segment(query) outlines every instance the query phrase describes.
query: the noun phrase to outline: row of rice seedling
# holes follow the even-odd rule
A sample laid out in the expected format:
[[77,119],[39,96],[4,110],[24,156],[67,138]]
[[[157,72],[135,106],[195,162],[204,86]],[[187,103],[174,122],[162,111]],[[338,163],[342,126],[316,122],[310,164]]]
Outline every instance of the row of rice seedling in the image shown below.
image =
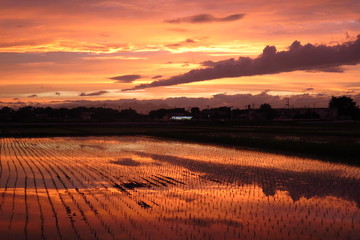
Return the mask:
[[66,226],[70,223],[72,229],[74,234],[78,237],[80,237],[79,232],[74,223],[74,216],[71,215],[75,210],[82,221],[77,224],[81,226],[82,235],[85,237],[92,239],[92,238],[97,239],[97,234],[93,227],[89,222],[89,218],[85,215],[85,211],[83,208],[87,207],[80,201],[83,199],[78,199],[73,192],[74,188],[70,186],[68,179],[59,172],[55,162],[54,162],[49,159],[36,149],[32,149],[33,153],[38,161],[40,165],[44,165],[43,160],[47,165],[45,169],[51,177],[52,180],[57,193],[64,207],[62,213],[66,217],[62,217],[62,221],[60,223]]
[[[112,223],[106,223],[106,220],[102,218],[101,209],[106,212],[108,212],[109,208],[104,207],[103,202],[99,200],[97,196],[89,189],[94,189],[94,182],[92,182],[91,175],[85,175],[80,171],[75,172],[70,168],[68,166],[64,165],[55,158],[52,158],[55,164],[54,164],[70,184],[68,185],[71,189],[73,196],[82,199],[100,222],[104,229],[114,238],[112,231],[109,226]],[[47,155],[49,153],[43,152],[41,154],[47,158],[51,158],[53,157]],[[66,158],[62,158],[62,161],[69,163],[71,163],[66,161]],[[85,168],[82,166],[82,171]],[[90,188],[89,185],[93,185]],[[83,183],[86,182],[86,184]]]
[[[4,186],[3,191],[1,203],[1,209],[11,207],[12,210],[9,219],[7,237],[18,237],[24,234],[24,238],[28,238],[29,209],[28,208],[28,174],[23,163],[19,157],[16,146],[12,140],[4,141],[4,144],[2,144],[2,148],[8,153],[7,157],[2,158],[7,161],[8,169],[8,174],[9,174]],[[12,199],[11,202],[4,200],[7,195],[8,197],[7,190],[12,187],[13,189]],[[15,176],[13,186],[11,180],[10,176]],[[9,233],[13,233],[17,231],[17,234],[13,236]],[[15,166],[13,170],[11,166]],[[20,191],[23,194],[19,194]],[[15,229],[19,231],[11,230]]]
[[[76,190],[79,192],[80,194],[80,189],[82,188]],[[73,175],[75,176],[76,178],[76,175],[79,173]],[[70,172],[69,174],[69,179],[70,177]],[[82,192],[81,195],[83,195]],[[63,158],[62,161],[64,160]],[[73,177],[72,175],[71,178]],[[83,170],[83,169],[82,168],[82,170]],[[70,171],[71,173],[71,170]],[[81,171],[80,170],[80,172],[81,172]],[[79,186],[80,188],[80,185]],[[75,187],[75,189],[76,189],[76,188]]]
[[[355,179],[358,178],[359,174],[358,175],[359,171],[358,167],[357,169],[352,175],[352,179],[339,179],[344,182],[342,186],[346,186],[346,184],[350,181],[355,178]],[[331,169],[337,170],[338,173],[342,167],[343,169],[343,166],[339,166],[339,167],[332,165],[333,166],[328,166],[330,170]],[[260,176],[264,173],[262,172],[258,172],[259,174],[252,177],[257,178],[261,178],[264,176]],[[185,160],[177,157],[176,157],[174,161],[174,162],[177,161]],[[166,156],[163,157],[169,159],[170,159],[173,157],[168,155]],[[326,173],[326,170],[324,174],[328,174],[332,175],[332,172]],[[285,180],[280,177],[279,177],[278,181]],[[316,190],[321,192],[323,190],[321,189]],[[336,219],[335,217],[334,221],[338,221],[337,217]],[[356,200],[356,195],[355,198],[352,199]],[[290,199],[292,203],[294,201]],[[339,175],[343,175],[342,171],[341,174]],[[327,231],[326,227],[324,230]],[[319,174],[322,174],[320,171]],[[346,195],[343,196],[346,198]],[[348,187],[352,187],[354,186],[350,186]],[[219,175],[221,173],[220,171]],[[236,175],[235,172],[234,175]],[[285,176],[287,175],[285,174],[284,174]],[[353,211],[352,211],[353,213],[355,212]],[[324,213],[325,215],[327,214],[325,213]],[[154,155],[157,156],[159,155]],[[196,163],[192,164],[193,165]],[[306,176],[305,174],[304,177]],[[301,193],[300,196],[301,198]],[[296,167],[295,165],[294,167]],[[202,168],[201,170],[203,170]],[[228,170],[227,172],[229,172]],[[230,178],[232,178],[231,176]],[[296,197],[295,199],[297,199]],[[231,174],[231,171],[230,172]]]
[[[337,172],[342,168],[344,167],[342,166],[336,167],[338,166],[334,165],[336,166],[332,165],[327,165],[328,168],[331,169],[337,170]],[[263,172],[259,172],[259,175],[261,176],[254,175],[256,176],[250,176],[253,177],[258,178],[265,177],[260,175],[264,173]],[[356,179],[356,176],[359,176],[355,174],[352,174],[354,179],[354,176]],[[278,177],[281,178],[277,181],[282,181],[285,179],[280,179],[283,177]],[[230,179],[233,178],[231,175]],[[182,160],[180,159],[175,159],[178,160]],[[358,168],[357,171],[358,172],[359,172]],[[321,171],[320,174],[322,174]],[[347,181],[346,178],[345,181]],[[169,155],[168,157],[170,157]],[[229,172],[228,170],[227,172]],[[355,172],[356,174],[356,171]]]
[[[90,171],[88,176],[90,176],[95,173],[97,173],[102,177],[106,179],[104,180],[111,182],[113,185],[116,184],[116,179],[112,178],[111,174],[104,174],[95,168],[93,167],[91,167]],[[86,168],[83,167],[88,165],[83,161],[81,166],[86,172]],[[135,206],[131,205],[129,205],[127,206],[131,209]],[[142,215],[139,213],[135,214],[138,215]],[[73,175],[76,176],[76,174]],[[105,188],[108,189],[108,187]],[[90,191],[89,191],[90,193],[92,192]],[[130,196],[129,196],[130,198],[132,197]],[[112,191],[111,193],[113,193]],[[135,207],[134,209],[136,209]]]
[[[13,238],[19,237],[19,235],[23,233],[22,228],[18,229],[16,228],[20,226],[18,225],[13,224],[14,220],[14,218],[16,218],[21,215],[20,214],[16,214],[15,209],[20,212],[23,212],[23,204],[18,204],[19,202],[21,203],[23,199],[18,195],[17,194],[18,191],[23,191],[22,187],[24,184],[22,186],[18,187],[19,183],[23,178],[24,177],[19,170],[19,166],[17,165],[15,160],[14,157],[13,143],[10,139],[7,147],[9,155],[9,160],[14,168],[9,168],[11,169],[10,174],[14,176],[13,182],[10,182],[10,190],[12,187],[11,208],[11,214],[9,218],[8,227],[7,226],[8,231],[7,233],[9,238]],[[21,218],[19,222],[21,226],[23,222]],[[15,229],[15,231],[13,230],[11,229]]]
[[[1,187],[2,193],[1,191],[0,210],[0,214],[2,214],[2,210],[5,199],[5,196],[7,192],[11,175],[10,172],[10,165],[9,161],[4,157],[7,155],[6,151],[7,151],[5,143],[4,144],[5,140],[2,138],[0,138],[1,140],[1,148],[0,146],[1,152],[0,157],[1,161],[2,171],[3,169],[0,180]],[[6,166],[6,167],[4,166],[5,164]],[[6,165],[5,163],[6,161]]]
[[130,205],[130,207],[131,207],[131,206]]
[[[51,206],[53,214],[54,214],[56,227],[59,235],[60,236],[62,237],[62,234],[60,232],[59,225],[58,214],[55,209],[54,204],[50,197],[49,193],[49,189],[47,189],[48,184],[46,182],[44,178],[44,172],[48,171],[45,168],[41,169],[44,165],[38,162],[34,162],[37,160],[34,156],[31,150],[31,147],[27,145],[25,141],[19,141],[19,148],[22,152],[24,160],[25,159],[29,159],[32,164],[28,165],[30,169],[34,174],[35,176],[35,171],[37,171],[37,174],[42,176],[42,178],[43,182],[39,181],[40,185],[44,185],[45,186],[49,202]],[[46,202],[42,204],[40,202],[45,200],[44,198],[40,198],[39,195],[39,191],[37,185],[38,185],[37,180],[36,182],[34,178],[34,183],[36,195],[38,203],[40,213],[41,225],[41,237],[45,239],[44,228],[44,219],[43,208],[44,208],[43,204],[46,206]],[[66,210],[68,207],[64,202],[63,204]],[[75,234],[78,235],[76,230],[73,227]],[[34,221],[33,221],[35,225],[40,225]],[[61,197],[61,201],[63,202],[64,201],[63,197]],[[51,188],[50,191],[51,193]],[[46,211],[49,212],[51,211]]]
[[[29,167],[31,171],[31,167],[28,162],[27,158],[22,158],[19,147],[18,142],[15,138],[12,145],[12,147],[14,152],[15,158],[20,165],[22,170],[25,174],[24,185],[23,190],[24,188],[24,195],[23,193],[24,198],[25,212],[25,222],[24,229],[25,239],[30,239],[28,238],[32,236],[28,236],[29,215],[29,198],[33,197],[35,195],[33,194],[29,194],[28,186],[30,181],[29,171]],[[36,190],[37,186],[35,185],[34,186],[30,186],[29,185],[30,189],[34,188],[36,194]],[[35,177],[33,174],[33,180],[35,184],[35,178]],[[31,199],[30,198],[30,202],[34,202],[36,201],[31,201],[33,199]],[[34,222],[36,221],[32,221],[30,222]]]
[[37,179],[40,181],[36,184],[42,187],[42,193],[39,197],[41,201],[41,206],[45,209],[43,217],[44,219],[44,227],[40,227],[45,230],[49,229],[50,231],[43,232],[42,235],[46,236],[46,238],[56,238],[71,237],[76,236],[76,230],[74,235],[72,231],[69,231],[69,227],[59,227],[63,225],[64,211],[62,210],[68,208],[62,196],[59,192],[59,185],[53,175],[49,169],[49,165],[52,163],[44,163],[41,157],[34,152],[32,148],[27,145],[23,144],[19,144],[20,149],[22,149],[25,158],[28,159],[31,164],[38,172],[41,177]]
[[[31,214],[32,219],[29,220],[30,225],[29,228],[31,230],[30,234],[35,232],[37,232],[33,230],[40,225],[40,236],[30,236],[30,239],[46,239],[45,234],[45,222],[47,213],[52,212],[56,218],[56,212],[54,212],[54,207],[50,212],[46,207],[47,203],[46,200],[50,200],[48,195],[48,199],[44,198],[39,190],[45,185],[44,176],[40,169],[34,162],[30,156],[29,158],[27,147],[24,142],[19,139],[16,141],[19,147],[19,154],[21,158],[27,165],[31,172],[33,179],[32,183],[35,191],[30,197],[36,197],[37,207],[34,203],[31,208],[33,212],[38,212],[40,220],[36,221],[34,214]],[[43,179],[43,183],[41,180],[38,179]],[[59,232],[58,226],[57,228],[58,232]],[[37,185],[40,184],[40,186]],[[45,210],[45,215],[44,213]]]
[[[297,163],[297,159],[248,151],[241,151],[207,146],[164,142],[147,138],[106,137],[93,139],[77,138],[31,139],[1,139],[0,152],[1,171],[0,178],[1,207],[5,211],[0,217],[0,223],[5,222],[7,237],[54,239],[241,239],[356,239],[360,220],[357,202],[357,195],[349,192],[356,189],[360,176],[360,168],[324,163],[314,162],[314,166],[308,167],[310,160],[302,159]],[[333,181],[332,190],[324,185]],[[310,180],[319,182],[309,187]],[[19,224],[14,225],[15,219]]]

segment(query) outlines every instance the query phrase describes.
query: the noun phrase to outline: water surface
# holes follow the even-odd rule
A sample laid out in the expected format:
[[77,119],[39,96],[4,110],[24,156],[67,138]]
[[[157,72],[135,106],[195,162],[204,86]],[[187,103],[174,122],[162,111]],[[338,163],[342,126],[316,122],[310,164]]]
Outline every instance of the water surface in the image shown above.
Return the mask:
[[316,160],[245,150],[238,150],[220,147],[171,141],[167,141],[144,137],[79,137],[75,138],[63,138],[1,139],[0,180],[0,239],[209,239],[357,239],[360,228],[360,168],[346,165],[321,162]]

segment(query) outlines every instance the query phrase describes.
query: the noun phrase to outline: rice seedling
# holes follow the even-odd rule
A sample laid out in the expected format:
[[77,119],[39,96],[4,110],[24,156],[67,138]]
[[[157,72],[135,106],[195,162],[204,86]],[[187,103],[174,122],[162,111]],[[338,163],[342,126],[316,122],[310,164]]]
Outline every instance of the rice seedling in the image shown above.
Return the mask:
[[341,164],[324,163],[316,160],[245,150],[240,150],[197,144],[188,144],[174,141],[166,142],[146,137],[68,137],[64,138],[0,138],[0,145],[0,211],[0,233],[4,238],[31,239],[215,239],[356,239],[360,226],[359,208],[360,204],[360,168]]

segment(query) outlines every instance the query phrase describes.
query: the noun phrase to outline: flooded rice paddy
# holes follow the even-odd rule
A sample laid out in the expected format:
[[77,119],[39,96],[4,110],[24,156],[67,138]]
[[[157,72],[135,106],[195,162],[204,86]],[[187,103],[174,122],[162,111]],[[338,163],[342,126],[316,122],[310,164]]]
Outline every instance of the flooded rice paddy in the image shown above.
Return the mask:
[[144,137],[81,137],[77,138],[0,138],[0,239],[215,239],[360,239],[360,167],[327,163],[313,160],[246,150],[238,150],[212,146],[160,140]]

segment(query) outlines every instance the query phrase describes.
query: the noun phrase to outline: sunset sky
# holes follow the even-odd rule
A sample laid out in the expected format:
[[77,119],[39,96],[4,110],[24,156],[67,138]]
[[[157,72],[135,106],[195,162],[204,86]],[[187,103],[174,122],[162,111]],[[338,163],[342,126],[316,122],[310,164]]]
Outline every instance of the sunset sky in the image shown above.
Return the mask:
[[360,35],[360,0],[304,0],[300,1],[236,0],[215,1],[211,0],[160,0],[156,1],[134,0],[55,0],[51,1],[37,0],[0,0],[0,106],[17,106],[43,104],[79,104],[84,103],[135,99],[143,101],[167,99],[161,102],[171,105],[197,105],[196,101],[207,99],[216,106],[223,105],[241,106],[252,103],[269,102],[280,108],[283,104],[283,98],[292,98],[297,106],[312,105],[325,106],[331,96],[349,95],[360,103]]

